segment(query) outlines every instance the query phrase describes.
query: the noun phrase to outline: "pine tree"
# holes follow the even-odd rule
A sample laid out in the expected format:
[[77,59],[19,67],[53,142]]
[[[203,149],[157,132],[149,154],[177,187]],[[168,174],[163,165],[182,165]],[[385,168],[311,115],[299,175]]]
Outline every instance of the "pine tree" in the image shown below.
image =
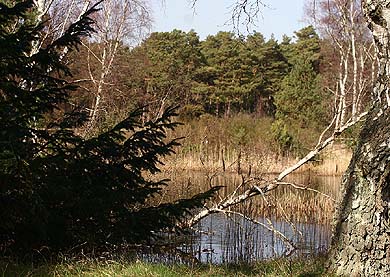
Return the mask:
[[35,14],[33,1],[21,1],[12,7],[0,3],[0,139],[0,217],[2,221],[0,228],[0,248],[4,251],[9,250],[25,252],[46,246],[55,251],[69,248],[77,244],[86,243],[86,247],[99,247],[107,244],[140,243],[156,236],[158,232],[174,228],[194,208],[198,207],[215,192],[217,187],[191,198],[155,206],[147,203],[168,184],[168,180],[151,181],[144,176],[158,172],[162,157],[171,154],[178,140],[166,141],[166,131],[178,125],[171,118],[176,115],[175,108],[168,108],[159,119],[142,124],[139,120],[141,111],[137,110],[110,130],[90,139],[83,139],[74,132],[75,127],[85,123],[86,117],[77,107],[66,113],[59,108],[69,103],[69,93],[76,88],[63,80],[71,74],[61,57],[63,48],[75,49],[84,37],[92,32],[93,21],[90,16],[98,9],[95,5],[76,22],[72,24],[62,37],[30,54],[35,41],[40,35],[44,35],[43,25],[36,26],[33,20],[27,19]]
[[140,51],[143,52],[143,58],[146,65],[144,71],[144,79],[142,85],[146,94],[154,101],[158,102],[158,105],[164,103],[180,105],[182,110],[198,109],[200,97],[194,93],[192,89],[195,82],[197,70],[204,62],[203,57],[200,52],[200,43],[198,35],[193,30],[187,33],[179,30],[174,30],[170,32],[160,32],[152,33],[150,37],[143,42],[137,49],[133,50],[131,54],[135,54]]
[[204,92],[206,95],[206,101],[208,101],[207,111],[212,112],[218,115],[224,113],[229,116],[232,111],[240,111],[243,106],[244,100],[246,100],[250,91],[249,80],[251,72],[248,65],[245,61],[247,58],[244,47],[244,42],[242,38],[235,37],[233,33],[221,31],[214,36],[208,36],[206,40],[202,42],[202,52],[206,59],[207,65],[202,68],[203,74]]
[[309,60],[303,60],[301,61],[297,61],[289,74],[284,79],[281,85],[281,89],[275,98],[275,102],[277,109],[276,117],[282,119],[292,121],[299,125],[301,127],[305,127],[316,126],[316,123],[321,121],[321,111],[322,107],[321,102],[321,97],[319,83],[319,76],[314,71]]
[[[289,72],[283,79],[281,83],[280,90],[275,94],[276,120],[272,127],[275,139],[279,144],[283,151],[295,149],[298,153],[302,146],[308,146],[314,142],[316,138],[316,132],[323,127],[326,119],[323,106],[325,93],[321,90],[319,68],[321,58],[320,51],[320,41],[319,37],[312,26],[308,26],[294,33],[296,41],[292,43],[290,39],[285,36],[281,45],[282,51],[288,62],[290,67]],[[312,135],[307,136],[302,134],[304,129]]]
[[260,114],[264,114],[273,115],[275,111],[273,101],[275,94],[280,89],[280,85],[284,77],[287,73],[288,65],[286,58],[282,54],[280,47],[276,40],[273,37],[266,42],[260,33],[255,33],[255,34],[248,36],[246,43],[247,51],[251,58],[251,65],[250,69],[252,70],[251,85],[252,94],[256,97],[256,111]]
[[313,26],[309,25],[309,26],[303,28],[296,32],[295,33],[296,42],[291,45],[290,53],[288,54],[289,58],[289,62],[293,65],[298,61],[303,59],[308,60],[311,64],[314,70],[318,75],[319,71],[319,67],[321,58],[320,47],[320,39]]
[[[306,128],[306,133],[311,130],[323,125],[324,115],[322,104],[322,96],[319,84],[319,76],[315,73],[309,60],[297,60],[291,71],[283,80],[280,91],[275,95],[275,103],[277,111],[275,116],[276,120],[272,127],[275,139],[279,144],[283,151],[290,150],[301,147],[295,143],[301,141],[299,135],[302,130]],[[316,136],[312,134],[313,139]]]

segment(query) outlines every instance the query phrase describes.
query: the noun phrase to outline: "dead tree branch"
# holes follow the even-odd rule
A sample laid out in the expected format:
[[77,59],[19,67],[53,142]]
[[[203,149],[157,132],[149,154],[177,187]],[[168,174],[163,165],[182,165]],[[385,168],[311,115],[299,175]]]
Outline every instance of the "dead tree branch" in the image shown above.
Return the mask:
[[246,189],[243,193],[237,194],[237,189],[226,198],[210,207],[205,207],[189,219],[186,224],[188,226],[193,226],[201,220],[211,214],[217,213],[244,202],[252,197],[260,195],[264,195],[287,183],[282,181],[283,179],[310,161],[337,138],[341,134],[347,129],[354,125],[364,118],[367,113],[362,113],[354,119],[351,118],[348,122],[336,131],[325,140],[319,144],[303,158],[293,165],[287,168],[278,175],[275,179],[270,182],[264,182],[263,180],[251,179],[250,188]]

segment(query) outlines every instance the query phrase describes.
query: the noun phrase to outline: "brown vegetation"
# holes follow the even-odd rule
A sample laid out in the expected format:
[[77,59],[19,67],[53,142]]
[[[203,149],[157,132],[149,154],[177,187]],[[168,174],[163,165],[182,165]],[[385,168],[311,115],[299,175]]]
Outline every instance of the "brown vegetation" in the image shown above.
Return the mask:
[[[297,162],[300,154],[293,153],[281,154],[280,150],[273,140],[271,132],[272,118],[265,117],[257,118],[246,115],[238,115],[230,118],[220,118],[212,116],[204,116],[187,122],[171,133],[171,137],[182,137],[182,146],[176,149],[176,154],[167,159],[163,171],[174,172],[188,170],[215,172],[219,171],[224,172],[253,175],[277,173]],[[336,142],[313,161],[300,168],[298,172],[310,171],[318,175],[342,175],[348,166],[351,156],[351,150],[342,143]],[[311,138],[307,135],[306,140],[302,140],[303,146],[312,144]]]

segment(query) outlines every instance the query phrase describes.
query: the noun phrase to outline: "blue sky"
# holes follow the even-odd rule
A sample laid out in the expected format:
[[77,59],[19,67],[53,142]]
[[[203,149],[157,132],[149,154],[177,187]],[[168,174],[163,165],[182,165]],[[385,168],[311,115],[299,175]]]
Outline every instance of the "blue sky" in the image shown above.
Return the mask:
[[[170,31],[176,28],[184,31],[188,31],[194,29],[203,40],[207,35],[214,34],[221,30],[230,31],[234,28],[224,23],[230,20],[231,14],[229,8],[235,0],[198,0],[195,9],[191,9],[190,1],[186,0],[153,0],[152,5],[154,13],[154,26],[153,31]],[[303,16],[303,8],[305,0],[263,0],[269,7],[264,9],[262,15],[260,15],[253,29],[263,34],[268,39],[273,33],[279,41],[284,33],[291,37],[294,31],[298,30],[306,25],[302,20]]]

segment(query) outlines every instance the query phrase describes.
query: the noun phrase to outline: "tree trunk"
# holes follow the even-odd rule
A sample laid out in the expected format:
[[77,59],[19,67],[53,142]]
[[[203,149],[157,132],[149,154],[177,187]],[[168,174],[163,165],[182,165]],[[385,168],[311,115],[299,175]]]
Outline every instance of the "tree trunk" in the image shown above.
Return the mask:
[[360,136],[360,143],[354,154],[349,168],[343,180],[344,194],[337,212],[337,218],[332,242],[331,259],[332,267],[341,275],[354,276],[370,276],[374,275],[383,276],[390,276],[390,229],[389,225],[390,191],[390,123],[390,114],[388,109],[384,111],[381,116],[377,116],[378,109],[374,110],[367,119],[366,125]]
[[343,196],[337,210],[334,232],[330,254],[330,268],[340,275],[353,276],[390,276],[390,118],[389,79],[390,67],[389,56],[390,0],[365,0],[362,5],[376,42],[378,56],[380,63],[379,74],[375,89],[375,99],[374,106],[369,113],[359,139],[359,143],[355,151],[350,165],[343,179]]

